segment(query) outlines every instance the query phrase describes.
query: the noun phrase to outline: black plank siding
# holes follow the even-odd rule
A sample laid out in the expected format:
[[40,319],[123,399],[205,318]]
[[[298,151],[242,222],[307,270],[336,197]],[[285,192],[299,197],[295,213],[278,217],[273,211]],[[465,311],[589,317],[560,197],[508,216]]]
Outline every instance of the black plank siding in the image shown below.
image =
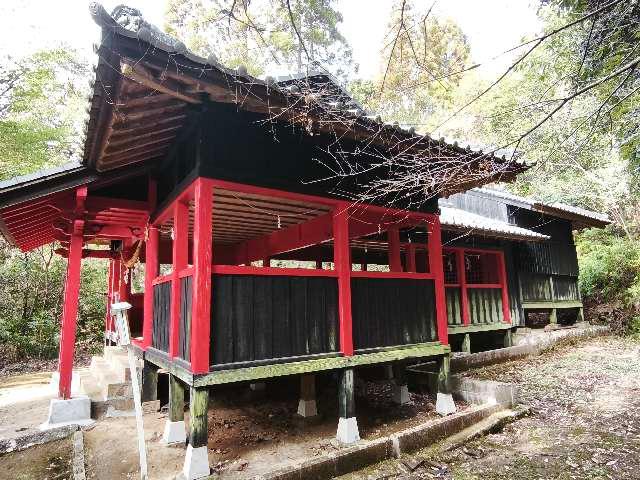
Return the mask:
[[171,302],[171,282],[164,282],[153,287],[153,302],[154,300],[153,315],[152,346],[160,351],[168,352],[169,346],[170,306]]
[[362,349],[429,342],[435,340],[435,301],[433,280],[357,278],[351,280],[352,296],[353,337],[355,349]]
[[192,305],[192,277],[188,276],[180,279],[181,290],[180,301],[179,335],[178,350],[179,357],[188,362],[190,362],[190,343],[191,327]]
[[337,279],[331,278],[272,276],[214,275],[213,280],[211,331],[212,335],[210,356],[214,365],[338,352]]

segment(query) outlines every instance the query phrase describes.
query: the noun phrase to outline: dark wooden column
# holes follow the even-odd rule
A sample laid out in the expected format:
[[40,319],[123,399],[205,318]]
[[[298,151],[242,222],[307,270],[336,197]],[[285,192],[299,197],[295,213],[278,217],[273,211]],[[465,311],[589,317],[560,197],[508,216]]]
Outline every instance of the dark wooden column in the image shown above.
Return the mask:
[[453,401],[450,374],[450,354],[442,355],[438,360],[438,372],[437,391],[436,410],[439,414],[444,415],[455,413],[456,407]]
[[144,402],[155,401],[158,397],[157,393],[158,381],[158,367],[145,359],[142,371],[142,384],[141,401]]
[[184,386],[175,375],[171,374],[169,376],[169,422],[175,422],[184,421]]
[[339,417],[347,419],[355,416],[354,376],[354,369],[345,369],[340,371],[339,375],[338,390],[338,403]]
[[209,397],[209,391],[207,387],[191,387],[190,392],[189,445],[193,448],[206,447],[208,440],[208,424],[207,417]]

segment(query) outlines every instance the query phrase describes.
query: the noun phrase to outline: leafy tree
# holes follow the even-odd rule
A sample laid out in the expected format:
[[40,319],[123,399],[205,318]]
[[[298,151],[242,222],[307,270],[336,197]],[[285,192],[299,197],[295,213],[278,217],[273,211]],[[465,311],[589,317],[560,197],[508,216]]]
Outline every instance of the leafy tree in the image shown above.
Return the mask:
[[251,2],[247,0],[236,1],[222,0],[191,0],[187,1],[169,0],[167,5],[165,30],[185,42],[190,49],[204,56],[214,53],[226,66],[235,67],[243,65],[254,75],[264,74],[266,70],[275,67],[302,70],[304,66],[317,61],[340,76],[346,74],[352,66],[351,50],[338,28],[343,16],[335,9],[334,0],[264,0]]
[[392,11],[392,16],[382,50],[382,72],[373,82],[357,81],[352,83],[351,91],[367,108],[378,113],[388,120],[424,128],[435,113],[450,107],[459,81],[459,77],[446,78],[449,71],[462,69],[470,57],[470,48],[463,32],[452,20],[442,20],[432,15],[430,10],[417,9],[410,0],[397,0]]
[[78,135],[84,104],[86,79],[89,69],[76,53],[63,47],[39,52],[16,61],[6,57],[0,64],[0,179],[30,172],[44,167],[65,163],[78,149]]

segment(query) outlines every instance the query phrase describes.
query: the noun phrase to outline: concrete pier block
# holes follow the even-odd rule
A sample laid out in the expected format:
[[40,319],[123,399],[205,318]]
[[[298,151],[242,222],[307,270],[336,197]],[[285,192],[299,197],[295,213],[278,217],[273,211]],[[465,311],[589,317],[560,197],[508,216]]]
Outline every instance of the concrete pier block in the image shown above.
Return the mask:
[[173,421],[167,420],[165,424],[164,434],[163,435],[162,442],[168,445],[179,444],[184,444],[186,441],[186,430],[184,421]]
[[190,444],[187,448],[182,474],[185,480],[194,480],[207,477],[210,475],[210,471],[208,459],[208,451],[206,446],[193,448]]
[[338,441],[344,444],[352,444],[358,442],[360,439],[357,421],[357,417],[344,418],[340,417],[337,432],[336,437]]
[[452,394],[448,394],[439,392],[438,391],[436,401],[436,412],[441,415],[445,416],[456,412],[456,407],[453,398]]
[[69,399],[52,399],[50,404],[48,418],[46,422],[40,425],[40,430],[46,430],[67,425],[76,425],[85,426],[93,424],[95,421],[91,419],[91,400],[86,396],[79,396]]

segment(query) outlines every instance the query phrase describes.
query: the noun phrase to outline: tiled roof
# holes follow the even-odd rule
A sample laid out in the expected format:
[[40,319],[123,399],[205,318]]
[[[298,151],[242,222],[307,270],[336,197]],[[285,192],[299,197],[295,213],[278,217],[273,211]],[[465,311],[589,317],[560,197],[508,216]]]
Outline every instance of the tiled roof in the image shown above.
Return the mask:
[[502,221],[489,218],[450,206],[441,206],[440,220],[444,230],[470,230],[475,234],[485,234],[492,237],[507,238],[515,240],[548,240],[550,237],[537,232],[513,225]]

